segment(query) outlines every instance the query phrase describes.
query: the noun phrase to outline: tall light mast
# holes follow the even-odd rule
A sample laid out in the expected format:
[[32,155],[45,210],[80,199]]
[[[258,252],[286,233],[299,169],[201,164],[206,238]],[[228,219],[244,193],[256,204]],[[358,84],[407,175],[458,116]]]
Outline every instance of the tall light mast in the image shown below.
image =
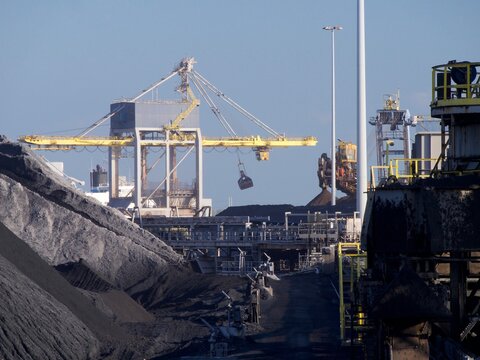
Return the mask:
[[367,158],[366,135],[366,87],[365,64],[365,35],[364,12],[364,0],[358,0],[358,9],[357,14],[358,18],[357,22],[358,26],[357,35],[357,57],[358,75],[357,83],[358,87],[357,120],[357,134],[358,152],[357,175],[357,210],[360,214],[360,218],[363,220],[367,197],[366,195],[367,187]]
[[344,28],[340,26],[324,26],[323,29],[331,32],[332,38],[332,118],[331,141],[332,141],[331,148],[331,186],[332,194],[331,205],[334,206],[336,205],[336,145],[335,123],[336,119],[335,118],[336,114],[335,109],[335,39],[334,35],[336,30],[341,30]]

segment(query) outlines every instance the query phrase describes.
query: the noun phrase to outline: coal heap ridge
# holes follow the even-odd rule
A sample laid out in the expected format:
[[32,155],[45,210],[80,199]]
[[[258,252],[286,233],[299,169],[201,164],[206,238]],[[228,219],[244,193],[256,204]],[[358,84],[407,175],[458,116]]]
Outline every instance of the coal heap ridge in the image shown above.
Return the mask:
[[232,291],[240,300],[246,283],[238,278],[201,276],[192,272],[188,263],[161,240],[127,220],[120,212],[101,205],[70,186],[29,149],[0,136],[0,196],[2,203],[0,210],[0,307],[0,358],[9,359],[47,358],[52,359],[121,359],[152,358],[165,355],[208,337],[208,330],[201,324],[200,317],[214,316],[222,299],[221,290]]
[[0,221],[4,224],[52,266],[86,259],[93,271],[115,286],[126,288],[135,285],[150,276],[163,273],[166,265],[184,265],[182,258],[168,246],[154,236],[128,221],[116,210],[100,205],[80,192],[71,188],[44,163],[27,149],[18,144],[4,140],[0,142],[0,195],[9,201],[0,209]]
[[[330,204],[318,205],[295,206],[290,204],[266,205],[257,205],[231,206],[217,214],[217,216],[250,216],[252,221],[256,218],[270,218],[269,222],[283,224],[285,221],[285,212],[289,212],[293,214],[304,214],[318,212],[327,213],[334,213],[337,211],[344,213],[353,213],[356,209],[356,205],[355,198],[346,196],[337,200],[337,206],[331,206]],[[295,217],[296,220],[300,220],[300,217]]]

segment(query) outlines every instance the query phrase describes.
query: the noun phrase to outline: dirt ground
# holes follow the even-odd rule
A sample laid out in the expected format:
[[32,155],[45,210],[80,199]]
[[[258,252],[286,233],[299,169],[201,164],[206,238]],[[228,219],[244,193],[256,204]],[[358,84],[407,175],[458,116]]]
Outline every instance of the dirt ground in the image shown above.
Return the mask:
[[338,298],[331,284],[329,276],[312,272],[282,277],[280,281],[271,283],[274,288],[274,297],[262,304],[261,317],[262,332],[256,335],[251,336],[248,346],[248,350],[234,354],[239,359],[254,359],[258,360],[275,359],[351,359],[349,349],[340,347],[338,338],[339,330]]
[[[358,353],[347,347],[340,346],[339,337],[339,324],[338,299],[329,276],[311,272],[282,277],[280,281],[270,282],[274,289],[274,297],[262,302],[260,326],[247,328],[247,335],[245,340],[231,345],[228,358],[241,360],[306,359],[361,359]],[[198,359],[208,353],[208,343],[194,345],[159,359]]]

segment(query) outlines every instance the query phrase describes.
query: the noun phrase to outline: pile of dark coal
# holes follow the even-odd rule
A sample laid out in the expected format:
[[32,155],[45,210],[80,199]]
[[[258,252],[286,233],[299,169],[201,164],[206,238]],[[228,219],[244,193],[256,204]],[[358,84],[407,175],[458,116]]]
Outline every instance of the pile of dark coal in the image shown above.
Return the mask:
[[205,342],[209,332],[199,319],[218,316],[225,306],[221,290],[227,290],[242,301],[246,284],[239,278],[204,276],[194,273],[187,262],[162,241],[124,218],[120,212],[100,205],[72,188],[53,172],[40,158],[19,144],[0,138],[0,271],[0,358],[11,359],[27,358],[64,359],[108,358],[113,359],[152,358],[171,353],[195,343]]

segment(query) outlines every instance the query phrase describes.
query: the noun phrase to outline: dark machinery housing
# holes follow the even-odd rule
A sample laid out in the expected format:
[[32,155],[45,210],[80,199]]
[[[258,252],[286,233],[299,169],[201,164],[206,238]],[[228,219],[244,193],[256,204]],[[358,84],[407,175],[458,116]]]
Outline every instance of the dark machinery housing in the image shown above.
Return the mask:
[[366,309],[373,330],[370,337],[374,339],[369,348],[369,356],[382,359],[447,359],[474,357],[480,354],[480,240],[480,80],[480,63],[460,62],[452,61],[446,64],[433,67],[431,115],[441,121],[442,153],[428,179],[415,179],[409,184],[391,183],[369,192],[362,234],[362,246],[367,250],[368,262],[366,274],[359,286],[362,312]]

